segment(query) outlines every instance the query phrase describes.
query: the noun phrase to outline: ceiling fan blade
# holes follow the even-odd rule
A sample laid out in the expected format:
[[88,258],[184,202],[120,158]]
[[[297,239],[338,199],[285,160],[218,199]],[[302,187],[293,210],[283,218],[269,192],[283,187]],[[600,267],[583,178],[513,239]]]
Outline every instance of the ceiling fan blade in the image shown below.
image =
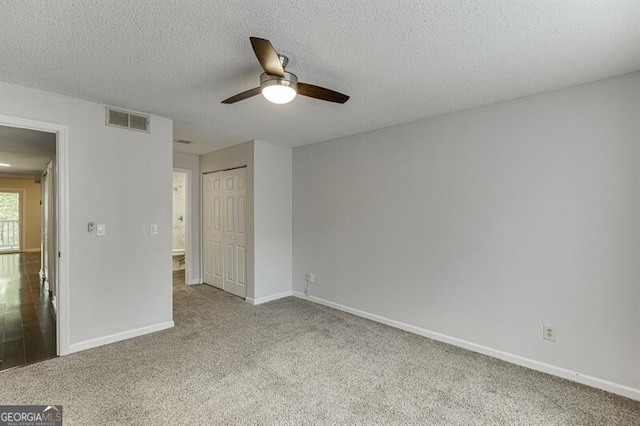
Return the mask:
[[349,100],[349,96],[343,94],[332,90],[317,86],[309,84],[303,83],[297,83],[297,94],[331,102],[343,104]]
[[232,104],[243,100],[252,97],[261,93],[261,89],[262,88],[258,87],[243,92],[235,95],[229,98],[222,101],[223,104]]
[[258,60],[266,74],[275,76],[284,77],[284,69],[276,51],[269,40],[254,37],[250,37],[251,44]]

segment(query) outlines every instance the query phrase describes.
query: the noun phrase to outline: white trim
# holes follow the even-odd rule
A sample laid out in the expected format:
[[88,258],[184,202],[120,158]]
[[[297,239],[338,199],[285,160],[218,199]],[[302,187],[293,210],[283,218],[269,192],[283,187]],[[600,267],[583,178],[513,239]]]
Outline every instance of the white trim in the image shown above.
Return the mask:
[[299,298],[310,301],[361,317],[422,336],[496,358],[514,364],[559,377],[616,394],[640,401],[640,390],[577,372],[491,348],[436,332],[428,330],[343,305],[313,296],[306,297],[303,292],[293,291],[292,295]]
[[188,281],[187,283],[188,285],[192,285],[203,284],[202,280],[198,279],[196,280]]
[[199,180],[200,178],[199,189],[200,189],[199,194],[200,203],[199,204],[199,233],[200,231],[199,240],[200,244],[199,251],[199,279],[200,283],[207,284],[204,281],[204,249],[203,251],[204,239],[203,217],[204,207],[203,203],[204,195],[204,189],[203,185],[204,179],[204,174],[200,171]]
[[58,258],[58,264],[56,270],[57,314],[58,326],[58,355],[64,355],[70,353],[70,289],[69,271],[70,267],[69,224],[69,176],[68,171],[69,155],[68,126],[62,126],[58,132],[57,137],[56,164],[56,192],[57,196],[56,205],[56,217],[57,223],[56,234],[58,245],[58,250],[61,254]]
[[57,134],[56,143],[56,169],[57,173],[56,180],[56,223],[57,249],[61,254],[59,258],[56,270],[57,296],[57,355],[65,355],[70,353],[70,321],[69,314],[70,310],[69,299],[69,230],[68,221],[69,209],[68,150],[68,127],[65,125],[0,114],[0,125],[48,132]]
[[167,329],[174,327],[174,320],[131,330],[97,338],[88,340],[83,342],[75,343],[70,346],[70,352],[73,353],[109,344],[152,333]]
[[22,250],[22,252],[31,253],[36,252],[40,252],[41,250],[41,248],[28,248],[30,249],[26,249]]
[[290,290],[284,292],[271,295],[255,299],[246,297],[245,301],[253,305],[258,305],[272,301],[291,296],[293,295],[293,292]]

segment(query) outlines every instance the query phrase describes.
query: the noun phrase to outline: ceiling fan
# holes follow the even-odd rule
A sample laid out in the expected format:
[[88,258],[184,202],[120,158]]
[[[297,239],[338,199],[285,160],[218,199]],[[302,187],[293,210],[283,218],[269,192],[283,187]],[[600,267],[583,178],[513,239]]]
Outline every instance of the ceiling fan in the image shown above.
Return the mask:
[[289,60],[286,56],[278,54],[269,40],[254,37],[250,37],[251,44],[258,60],[264,71],[260,76],[260,86],[240,93],[222,101],[223,104],[232,104],[262,93],[265,98],[271,102],[278,104],[284,104],[292,101],[297,94],[331,102],[343,104],[349,99],[347,95],[325,88],[305,83],[299,82],[297,76],[284,70]]

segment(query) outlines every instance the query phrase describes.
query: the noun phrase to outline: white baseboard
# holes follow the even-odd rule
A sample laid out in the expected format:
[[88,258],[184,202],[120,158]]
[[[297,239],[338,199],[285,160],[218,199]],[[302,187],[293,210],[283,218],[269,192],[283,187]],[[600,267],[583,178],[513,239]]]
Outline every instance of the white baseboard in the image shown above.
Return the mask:
[[152,333],[174,327],[174,321],[169,321],[167,322],[161,323],[136,329],[101,337],[70,345],[70,353],[73,353],[104,345]]
[[188,285],[192,285],[203,284],[202,280],[198,279],[194,279],[196,280],[191,280],[186,284]]
[[287,297],[292,296],[293,292],[290,290],[284,292],[259,298],[257,299],[250,298],[246,298],[247,302],[253,305],[257,305],[269,302],[275,300]]
[[383,324],[455,346],[503,360],[507,362],[566,379],[636,400],[640,401],[640,390],[598,378],[531,359],[498,350],[453,337],[404,323],[326,300],[313,296],[306,297],[303,292],[293,291],[291,295],[323,305]]

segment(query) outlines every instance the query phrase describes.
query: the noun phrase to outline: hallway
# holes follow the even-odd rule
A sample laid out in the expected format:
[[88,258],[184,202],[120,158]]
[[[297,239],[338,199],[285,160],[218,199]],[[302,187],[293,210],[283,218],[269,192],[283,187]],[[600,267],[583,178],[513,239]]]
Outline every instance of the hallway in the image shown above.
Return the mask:
[[56,356],[56,324],[52,305],[48,293],[41,291],[39,275],[40,263],[40,253],[23,253],[19,254],[0,254],[0,371],[10,368],[35,362]]

